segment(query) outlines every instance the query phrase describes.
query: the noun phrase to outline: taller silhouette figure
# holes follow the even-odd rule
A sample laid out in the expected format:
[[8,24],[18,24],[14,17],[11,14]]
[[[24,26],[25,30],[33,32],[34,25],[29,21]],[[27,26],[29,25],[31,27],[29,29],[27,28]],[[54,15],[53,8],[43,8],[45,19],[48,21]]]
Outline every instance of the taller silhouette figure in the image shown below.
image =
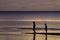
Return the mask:
[[36,33],[35,28],[36,26],[34,20],[33,23],[33,32],[34,30],[33,36],[33,40],[37,39],[36,38]]

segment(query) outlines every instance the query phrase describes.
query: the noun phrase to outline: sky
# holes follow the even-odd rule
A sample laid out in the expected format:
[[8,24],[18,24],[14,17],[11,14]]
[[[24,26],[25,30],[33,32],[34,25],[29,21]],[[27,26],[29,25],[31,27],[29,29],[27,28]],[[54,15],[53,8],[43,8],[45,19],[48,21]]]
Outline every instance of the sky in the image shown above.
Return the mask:
[[0,0],[0,11],[60,11],[60,0]]

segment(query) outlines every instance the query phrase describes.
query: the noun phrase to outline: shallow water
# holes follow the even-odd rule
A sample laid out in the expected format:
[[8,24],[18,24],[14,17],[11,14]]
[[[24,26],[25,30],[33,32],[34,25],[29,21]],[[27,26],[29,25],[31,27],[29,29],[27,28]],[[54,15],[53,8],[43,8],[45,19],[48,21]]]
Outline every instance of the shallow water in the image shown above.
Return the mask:
[[[26,33],[30,32],[30,33],[34,31],[30,30],[26,30],[23,32],[0,32],[0,40],[33,40],[33,34],[23,34]],[[54,35],[56,36],[50,35],[49,34],[47,39],[50,40],[60,40],[60,36]],[[45,40],[45,35],[37,34],[36,35],[36,40]],[[37,30],[36,32],[38,33],[42,32],[46,32],[43,30]],[[59,33],[59,31],[53,31],[49,30],[51,31],[47,31],[51,33],[51,32],[55,33],[53,32],[57,33],[55,32]]]
[[[6,27],[5,26],[0,28],[0,40],[33,40],[33,34],[24,34],[24,33],[33,33],[33,31],[32,30],[18,29],[17,28],[27,28],[27,27],[30,28],[30,26],[21,27],[21,26],[23,26],[23,25],[21,25],[21,26],[19,25],[20,27]],[[60,28],[58,25],[60,25],[60,22],[47,22],[48,25],[48,28]],[[60,36],[55,35],[53,36],[53,35],[48,35],[48,38],[47,38],[48,40],[60,40]],[[41,34],[36,34],[36,40],[45,40],[45,35],[41,35]],[[39,22],[36,22],[36,28],[38,28],[39,27],[39,28],[46,28],[44,27],[44,23],[42,22],[39,23]],[[48,30],[48,33],[60,33],[60,30]],[[42,32],[42,33],[45,33],[45,30],[36,30],[37,33],[41,33]],[[15,22],[9,22],[11,26],[11,23],[14,24],[14,25],[17,24],[16,26],[18,26],[19,23],[21,24],[20,22],[17,22],[16,24]],[[32,28],[32,22],[29,22],[29,25],[31,25],[31,28]],[[25,25],[28,24],[28,22],[26,22],[26,24],[25,24],[25,22],[22,22],[22,24],[24,23]],[[7,25],[7,21],[5,25]],[[8,26],[10,26],[8,25]],[[15,24],[14,23],[15,23]],[[40,25],[39,25],[40,24]],[[40,27],[39,26],[40,26]]]

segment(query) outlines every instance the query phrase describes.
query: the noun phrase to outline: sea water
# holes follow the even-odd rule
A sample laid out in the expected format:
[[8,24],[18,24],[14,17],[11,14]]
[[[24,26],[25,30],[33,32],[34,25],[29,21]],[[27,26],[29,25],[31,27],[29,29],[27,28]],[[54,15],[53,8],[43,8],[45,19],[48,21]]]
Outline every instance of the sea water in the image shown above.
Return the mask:
[[[11,23],[13,23],[17,24],[16,27],[8,27],[0,28],[0,40],[33,40],[33,34],[23,34],[26,33],[33,33],[33,30],[31,29],[32,30],[24,29],[18,29],[20,28],[33,28],[32,22],[26,22],[27,23],[24,22],[20,23],[22,22],[16,22],[18,23],[14,22],[9,22],[11,26]],[[59,22],[48,22],[47,24],[48,28],[52,28],[56,28],[56,26],[59,28],[58,24],[59,26],[60,24]],[[48,35],[48,38],[46,39],[51,40],[60,40],[60,36],[58,35],[59,36],[55,35]],[[36,34],[36,40],[45,40],[45,35],[40,34]],[[36,28],[45,28],[44,23],[45,22],[36,22]],[[48,30],[48,33],[60,33],[60,30]],[[32,26],[31,27],[29,26],[23,26],[25,27],[21,26],[20,27],[17,25],[21,25],[22,23],[25,24],[26,25],[28,23]],[[45,33],[45,30],[36,30],[37,33]],[[53,23],[55,24],[50,24]],[[6,23],[7,23],[7,22],[6,21]],[[3,24],[4,24],[4,23],[3,22]],[[56,23],[57,23],[57,24],[56,25]],[[40,24],[40,25],[39,26],[39,24]],[[52,27],[52,26],[53,26],[54,27]]]
[[[35,13],[34,11],[32,14],[31,12],[27,12],[25,13],[26,12],[22,13],[20,12],[20,13],[19,12],[18,13],[17,12],[4,12],[2,13],[0,12],[0,40],[33,40],[33,34],[25,34],[25,33],[33,33],[33,30],[31,29],[30,31],[29,29],[20,29],[20,28],[33,28],[33,23],[32,23],[34,21],[36,22],[36,28],[45,28],[45,25],[44,24],[46,23],[48,28],[55,28],[56,29],[57,28],[57,29],[60,29],[60,21],[59,21],[60,19],[59,18],[60,18],[60,14],[58,12],[55,14],[55,12],[52,12],[52,13],[51,12],[46,12],[46,13],[44,12],[43,14],[42,12],[38,12],[38,13],[37,12]],[[60,40],[60,35],[47,35],[48,37],[47,37],[48,40]],[[35,38],[36,40],[45,40],[45,35],[42,35],[42,34],[36,34],[36,38]],[[60,30],[48,30],[48,33],[60,33]],[[45,30],[36,30],[36,33],[45,33]],[[55,21],[55,20],[58,20],[58,21]],[[48,13],[46,14],[46,13]],[[52,21],[52,20],[54,20]],[[31,20],[32,19],[32,20]],[[44,20],[45,20],[45,21]],[[47,21],[46,21],[47,20]],[[50,20],[50,21],[49,20]]]

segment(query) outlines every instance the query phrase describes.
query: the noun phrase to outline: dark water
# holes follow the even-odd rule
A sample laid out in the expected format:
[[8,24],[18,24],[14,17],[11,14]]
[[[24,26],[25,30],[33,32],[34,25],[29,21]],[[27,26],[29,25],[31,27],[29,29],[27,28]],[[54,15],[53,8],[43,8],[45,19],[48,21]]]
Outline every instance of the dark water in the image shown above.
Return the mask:
[[[60,12],[0,12],[0,40],[33,40],[33,35],[31,34],[32,35],[28,34],[24,34],[24,33],[33,32],[32,30],[18,29],[21,28],[33,28],[33,27],[32,24],[33,26],[32,22],[35,21],[36,23],[36,28],[45,28],[44,24],[46,23],[49,29],[50,28],[59,28],[60,29]],[[51,35],[48,35],[48,40],[60,40],[60,36],[54,35],[55,36]],[[36,40],[45,40],[45,35],[36,34]],[[47,31],[49,32],[52,33],[50,32],[55,33],[60,33],[60,30],[49,30]],[[37,34],[39,31],[39,33],[44,32],[46,31],[44,30],[36,30]]]

